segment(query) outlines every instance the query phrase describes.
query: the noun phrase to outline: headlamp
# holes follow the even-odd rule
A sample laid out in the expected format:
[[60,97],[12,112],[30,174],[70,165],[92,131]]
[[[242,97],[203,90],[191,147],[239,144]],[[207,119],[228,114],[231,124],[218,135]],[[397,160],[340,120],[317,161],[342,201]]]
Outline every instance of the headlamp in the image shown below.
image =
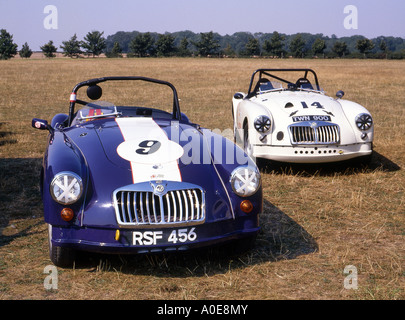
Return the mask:
[[81,197],[83,189],[82,181],[79,176],[72,172],[60,172],[55,176],[50,185],[50,192],[54,200],[59,203],[65,205],[73,204]]
[[259,116],[255,119],[254,124],[255,129],[260,133],[265,133],[270,130],[271,126],[271,121],[269,117],[264,115],[260,115],[262,116]]
[[256,193],[260,187],[261,179],[259,171],[255,168],[248,166],[239,166],[232,172],[230,180],[233,191],[238,195],[242,197],[247,197],[252,195]]
[[355,122],[358,129],[362,131],[366,131],[370,129],[371,128],[373,124],[373,120],[371,116],[371,115],[364,113],[362,114],[360,114],[356,117]]

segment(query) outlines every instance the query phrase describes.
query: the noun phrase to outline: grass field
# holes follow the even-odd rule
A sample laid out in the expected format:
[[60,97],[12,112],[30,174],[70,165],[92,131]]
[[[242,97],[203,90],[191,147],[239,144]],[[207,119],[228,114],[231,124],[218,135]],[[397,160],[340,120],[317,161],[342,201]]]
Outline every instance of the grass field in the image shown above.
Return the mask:
[[[48,60],[40,59],[0,61],[0,299],[221,299],[405,299],[405,173],[405,61],[327,60],[201,59],[61,59]],[[223,131],[232,127],[231,100],[234,92],[247,90],[252,71],[262,67],[312,68],[317,71],[322,86],[332,97],[340,88],[346,92],[345,98],[360,103],[370,110],[375,119],[375,154],[369,167],[349,165],[305,167],[287,166],[263,171],[264,211],[260,218],[262,229],[254,249],[240,256],[227,256],[216,250],[178,255],[127,257],[87,255],[74,269],[58,269],[58,290],[44,289],[44,268],[51,263],[48,256],[47,229],[42,217],[42,207],[38,184],[38,174],[46,144],[46,133],[31,129],[31,118],[36,117],[50,120],[55,113],[67,113],[70,91],[76,83],[94,77],[120,75],[139,75],[171,81],[178,89],[182,110],[192,121],[209,128]],[[357,289],[344,288],[345,268],[351,265],[356,268],[358,275]]]

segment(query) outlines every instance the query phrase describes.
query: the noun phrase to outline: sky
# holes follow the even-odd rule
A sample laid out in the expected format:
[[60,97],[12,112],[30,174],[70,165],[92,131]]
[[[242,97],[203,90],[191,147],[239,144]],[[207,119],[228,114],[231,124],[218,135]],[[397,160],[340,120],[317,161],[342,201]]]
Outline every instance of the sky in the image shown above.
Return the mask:
[[157,32],[162,33],[189,30],[196,33],[213,31],[222,35],[231,34],[236,32],[269,33],[276,31],[287,34],[306,32],[314,34],[321,33],[327,36],[335,35],[339,37],[357,35],[373,38],[380,36],[392,36],[405,38],[405,1],[401,0],[242,0],[80,0],[0,0],[0,29],[6,29],[13,37],[14,42],[18,44],[19,50],[26,41],[32,50],[41,50],[38,48],[52,39],[57,47],[76,34],[81,41],[88,32],[96,30],[104,33],[105,38],[119,31]]

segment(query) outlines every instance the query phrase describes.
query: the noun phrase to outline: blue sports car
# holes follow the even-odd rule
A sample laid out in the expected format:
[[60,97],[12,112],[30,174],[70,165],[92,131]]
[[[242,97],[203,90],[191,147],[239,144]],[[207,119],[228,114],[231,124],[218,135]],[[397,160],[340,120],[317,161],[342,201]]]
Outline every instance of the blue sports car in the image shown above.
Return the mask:
[[[108,253],[127,253],[131,254],[178,251],[209,246],[230,241],[239,247],[252,245],[259,230],[258,214],[262,211],[262,191],[260,174],[254,162],[235,144],[222,136],[191,122],[180,110],[176,88],[169,82],[143,77],[104,77],[81,82],[74,87],[70,96],[69,114],[55,114],[50,124],[45,120],[34,118],[31,123],[34,128],[49,131],[48,141],[40,176],[40,184],[44,210],[44,218],[49,228],[49,243],[50,257],[55,266],[66,267],[72,266],[78,250]],[[133,87],[151,85],[168,89],[170,110],[148,106],[133,97],[132,91],[124,93],[122,89],[124,84]],[[137,100],[134,104],[100,101],[106,87],[115,92],[114,97]],[[77,99],[79,91],[87,93],[86,101]],[[156,89],[156,96],[161,91]]]

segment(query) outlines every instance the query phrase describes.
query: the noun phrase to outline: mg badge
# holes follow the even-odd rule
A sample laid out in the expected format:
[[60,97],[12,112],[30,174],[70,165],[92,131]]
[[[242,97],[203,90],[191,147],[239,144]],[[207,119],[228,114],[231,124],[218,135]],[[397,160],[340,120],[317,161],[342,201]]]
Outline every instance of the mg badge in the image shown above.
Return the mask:
[[160,185],[156,185],[155,190],[155,192],[159,193],[163,193],[163,192],[165,189],[163,185],[159,184]]
[[312,122],[310,125],[311,128],[316,128],[317,127],[317,123],[316,122]]

